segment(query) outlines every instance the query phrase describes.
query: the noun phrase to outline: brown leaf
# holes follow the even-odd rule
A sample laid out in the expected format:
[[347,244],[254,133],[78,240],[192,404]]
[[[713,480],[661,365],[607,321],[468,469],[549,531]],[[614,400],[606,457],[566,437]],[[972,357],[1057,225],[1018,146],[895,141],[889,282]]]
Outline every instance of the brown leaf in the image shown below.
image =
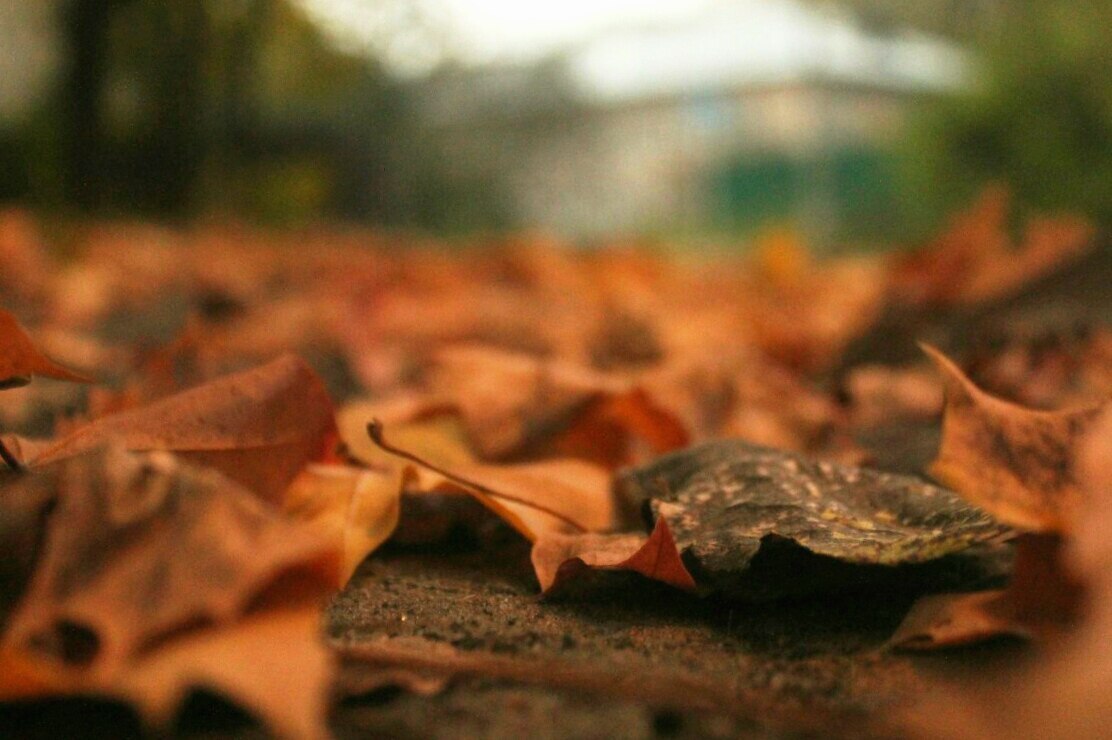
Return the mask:
[[290,605],[252,611],[237,622],[215,629],[190,631],[165,642],[129,666],[126,672],[102,689],[106,693],[118,695],[137,706],[149,723],[162,728],[169,724],[191,691],[203,688],[226,697],[256,716],[280,738],[315,740],[330,737],[326,724],[335,661],[322,639],[320,595]]
[[549,360],[478,346],[460,346],[439,352],[432,385],[436,395],[458,408],[467,428],[469,439],[483,458],[544,454],[578,457],[613,466],[631,461],[632,445],[640,442],[657,454],[684,446],[690,435],[676,417],[628,379],[564,361]]
[[87,383],[92,381],[53,362],[40,352],[12,314],[0,308],[0,389],[22,385],[29,381],[32,376],[40,376],[75,382]]
[[1094,227],[1084,219],[1072,216],[1040,217],[1029,222],[1022,243],[1014,245],[1007,230],[1011,195],[1007,188],[995,185],[988,187],[968,209],[956,216],[948,229],[927,247],[898,257],[893,262],[889,280],[893,297],[899,302],[928,307],[974,304],[1013,294],[1025,285],[1091,250],[1094,244]]
[[251,494],[214,471],[191,467],[162,452],[138,455],[111,448],[77,457],[12,479],[0,495],[20,495],[23,487],[51,489],[58,502],[48,521],[42,554],[31,582],[0,642],[0,699],[76,694],[117,696],[133,702],[150,722],[161,725],[173,717],[192,688],[215,690],[254,712],[274,731],[285,737],[321,737],[332,661],[319,636],[322,600],[337,587],[338,552],[312,528],[286,521]]
[[134,451],[169,450],[194,463],[214,467],[270,502],[279,502],[288,485],[307,462],[321,458],[335,438],[335,422],[331,402],[321,381],[308,365],[295,355],[286,355],[263,366],[230,375],[145,406],[100,418],[53,442],[28,462],[33,467],[72,457],[111,441]]
[[549,593],[584,570],[620,570],[636,572],[649,578],[684,590],[693,591],[696,586],[694,579],[683,564],[666,521],[660,517],[650,536],[637,533],[621,534],[592,534],[567,535],[555,532],[545,533],[534,542],[531,558],[542,593]]
[[1083,516],[1078,517],[1074,539],[1066,544],[1064,563],[1085,584],[1087,595],[1081,611],[1081,623],[1049,643],[1032,664],[1019,669],[1001,671],[955,687],[941,687],[901,712],[895,734],[933,740],[975,737],[996,740],[1058,740],[1105,737],[1112,717],[1112,700],[1108,690],[1112,677],[1112,546],[1108,533],[1112,518],[1112,413],[1105,412],[1079,446],[1079,477],[1087,498]]
[[1082,498],[1076,471],[1078,444],[1104,406],[1053,412],[1031,410],[994,397],[977,388],[950,360],[933,347],[922,345],[944,376],[946,399],[941,447],[930,474],[1002,521],[1018,528],[1036,532],[1058,532],[1071,530]]
[[342,580],[346,582],[364,558],[389,538],[397,527],[400,511],[400,486],[396,477],[387,473],[337,465],[309,465],[292,483],[282,502],[283,510],[294,519],[311,523],[330,541],[336,543],[343,554],[341,569]]
[[610,489],[610,475],[602,468],[580,460],[560,459],[517,465],[488,465],[480,463],[445,465],[426,459],[386,442],[381,423],[376,420],[367,426],[369,435],[382,449],[443,477],[444,482],[437,485],[438,489],[455,488],[473,496],[531,541],[549,531],[605,531],[613,528],[617,519],[617,510]]
[[1075,625],[1080,612],[1084,590],[1077,577],[1062,559],[1063,541],[1055,535],[1025,535],[1019,538],[1013,575],[1007,589],[967,593],[925,595],[915,603],[889,642],[893,647],[910,650],[930,650],[973,644],[1005,636],[1048,639]]
[[266,586],[288,570],[312,567],[328,580],[336,577],[334,549],[313,530],[284,521],[250,494],[216,472],[183,465],[165,452],[138,456],[117,449],[79,456],[14,480],[8,486],[52,486],[57,500],[34,576],[7,628],[4,643],[53,657],[97,673],[112,673],[151,641],[190,624],[228,621],[240,613]]

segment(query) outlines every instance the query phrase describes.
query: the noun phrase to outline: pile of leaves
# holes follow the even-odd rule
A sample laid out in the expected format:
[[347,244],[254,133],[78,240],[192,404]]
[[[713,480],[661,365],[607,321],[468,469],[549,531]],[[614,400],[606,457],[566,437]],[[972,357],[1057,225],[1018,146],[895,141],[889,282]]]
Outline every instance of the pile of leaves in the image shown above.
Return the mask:
[[[1065,646],[1054,663],[1077,703],[1099,691],[1073,664],[1100,661],[1112,606],[1102,531],[1112,515],[1101,494],[1111,483],[1112,332],[1097,325],[1057,342],[1022,336],[972,358],[976,383],[933,346],[901,366],[850,362],[854,349],[896,318],[945,316],[1013,297],[1093,249],[1092,227],[1073,217],[1036,218],[1014,239],[1004,191],[994,188],[929,245],[888,256],[815,259],[791,234],[771,234],[744,257],[697,261],[620,243],[587,253],[535,238],[452,249],[418,240],[350,232],[271,233],[211,226],[175,232],[140,224],[93,225],[55,234],[51,249],[34,219],[17,211],[0,215],[0,548],[0,702],[55,696],[104,696],[130,703],[154,729],[172,722],[192,690],[208,689],[249,710],[279,736],[325,737],[329,708],[340,696],[388,685],[434,692],[453,671],[428,655],[411,672],[324,638],[321,610],[367,557],[389,542],[436,544],[461,526],[480,536],[494,523],[529,541],[539,593],[553,599],[573,585],[603,589],[617,571],[742,603],[914,585],[925,595],[892,639],[892,649],[934,649],[1010,634]],[[880,469],[869,431],[903,423],[932,427],[943,408],[942,440],[931,478]],[[990,700],[964,697],[965,725],[922,727],[928,735],[983,724],[986,734],[1000,729]],[[370,666],[360,685],[335,681],[340,655]],[[1083,729],[1112,709],[1099,702],[1069,716]]]

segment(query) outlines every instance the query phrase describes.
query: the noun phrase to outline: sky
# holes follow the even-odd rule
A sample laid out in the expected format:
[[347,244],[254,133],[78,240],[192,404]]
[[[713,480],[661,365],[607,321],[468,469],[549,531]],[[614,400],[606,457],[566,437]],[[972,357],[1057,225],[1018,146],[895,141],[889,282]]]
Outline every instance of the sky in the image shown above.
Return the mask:
[[355,50],[362,48],[378,52],[400,73],[419,73],[432,66],[444,53],[465,62],[527,61],[587,39],[613,26],[668,24],[694,16],[717,0],[561,0],[555,3],[538,0],[298,0],[343,46]]

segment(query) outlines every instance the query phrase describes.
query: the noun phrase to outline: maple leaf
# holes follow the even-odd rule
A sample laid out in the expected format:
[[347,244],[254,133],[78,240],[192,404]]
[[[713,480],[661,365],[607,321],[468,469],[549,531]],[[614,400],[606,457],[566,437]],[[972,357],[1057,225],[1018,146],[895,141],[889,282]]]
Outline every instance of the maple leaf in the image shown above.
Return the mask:
[[1063,560],[1063,540],[1055,535],[1028,535],[1019,537],[1015,564],[1008,588],[966,593],[948,593],[925,596],[916,601],[888,643],[893,647],[909,650],[931,650],[974,644],[1005,636],[1046,639],[1058,636],[1077,622],[1084,591],[1082,583]]
[[1076,471],[1078,443],[1106,405],[1056,412],[1031,410],[992,396],[975,386],[950,359],[929,345],[921,345],[943,375],[945,383],[945,403],[941,448],[930,470],[932,476],[945,483],[971,502],[987,510],[1001,521],[1022,529],[1035,532],[1060,532],[1069,530],[1082,498]]
[[927,307],[972,304],[1006,296],[1062,265],[1083,256],[1093,248],[1095,230],[1092,224],[1077,216],[1040,217],[1029,221],[1022,244],[1013,244],[1008,232],[1008,218],[1011,195],[1006,187],[995,185],[986,188],[969,208],[955,217],[950,228],[925,248],[894,258],[889,279],[892,294],[897,301]]
[[321,459],[335,439],[335,424],[332,404],[320,379],[304,361],[294,355],[286,355],[267,364],[218,379],[144,406],[99,418],[48,444],[26,463],[35,467],[77,455],[112,441],[134,451],[168,450],[195,464],[214,467],[269,501],[279,503],[288,485],[309,461]]
[[610,475],[602,468],[580,460],[561,459],[515,465],[486,465],[481,463],[441,465],[386,442],[381,422],[374,420],[367,427],[367,433],[383,450],[441,477],[442,481],[436,484],[437,489],[454,488],[472,496],[499,516],[530,541],[535,541],[542,533],[552,531],[606,531],[614,526],[617,514],[610,488]]
[[[1034,596],[1034,604],[1046,601],[1046,593],[1062,593],[1059,576],[1047,577],[1046,566],[1064,567],[1068,578],[1084,589],[1078,621],[1064,631],[1056,631],[1032,664],[962,685],[960,691],[943,686],[901,711],[896,734],[936,738],[978,737],[993,740],[1028,738],[1035,740],[1105,736],[1112,710],[1108,689],[1112,671],[1112,583],[1112,546],[1108,537],[1112,515],[1112,412],[1104,411],[1084,437],[1075,441],[1076,469],[1080,488],[1085,494],[1085,506],[1066,537],[1037,536],[1045,543],[1058,540],[1051,554],[1032,564],[1044,573],[1041,579],[1026,579],[1035,588],[1027,590],[1025,597]],[[1015,629],[1014,610],[1007,615],[1009,629]],[[1042,625],[1027,623],[1037,636]],[[1058,618],[1053,610],[1042,613],[1044,617]]]
[[[290,736],[319,735],[330,663],[318,635],[321,599],[337,587],[338,551],[311,527],[288,521],[216,471],[191,467],[162,452],[137,455],[112,448],[81,455],[9,480],[2,492],[6,500],[52,496],[57,502],[46,524],[41,554],[30,583],[7,624],[0,645],[0,698],[77,693],[117,694],[134,700],[153,722],[169,719],[191,688],[213,688],[243,702]],[[277,687],[275,675],[293,679],[288,688]]]
[[389,538],[397,526],[400,514],[400,485],[394,477],[381,471],[367,470],[349,466],[312,464],[308,466],[293,482],[285,494],[282,503],[283,511],[294,519],[310,523],[332,541],[340,543],[342,554],[341,575],[345,583],[365,557]]
[[661,517],[648,537],[639,533],[615,534],[600,534],[590,533],[575,535],[550,532],[541,535],[534,543],[530,558],[543,593],[549,593],[584,570],[613,570],[630,571],[683,590],[695,591],[696,583],[684,565],[666,521]]
[[12,314],[0,308],[0,390],[27,384],[33,376],[37,376],[82,383],[90,383],[90,379],[69,370],[55,363],[40,352]]

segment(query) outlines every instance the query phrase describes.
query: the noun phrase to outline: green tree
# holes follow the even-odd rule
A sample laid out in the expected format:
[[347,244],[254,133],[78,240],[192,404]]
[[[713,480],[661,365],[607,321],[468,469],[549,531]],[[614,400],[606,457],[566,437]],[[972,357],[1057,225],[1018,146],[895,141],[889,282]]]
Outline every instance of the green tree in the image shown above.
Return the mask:
[[907,154],[918,183],[915,196],[937,207],[948,206],[988,180],[1001,180],[1013,187],[1021,203],[1040,209],[1082,210],[1106,225],[1112,222],[1112,79],[1107,72],[1107,33],[1112,21],[1112,0],[1084,0],[1070,2],[1013,2],[974,60],[975,76],[969,92],[936,104],[920,117]]

